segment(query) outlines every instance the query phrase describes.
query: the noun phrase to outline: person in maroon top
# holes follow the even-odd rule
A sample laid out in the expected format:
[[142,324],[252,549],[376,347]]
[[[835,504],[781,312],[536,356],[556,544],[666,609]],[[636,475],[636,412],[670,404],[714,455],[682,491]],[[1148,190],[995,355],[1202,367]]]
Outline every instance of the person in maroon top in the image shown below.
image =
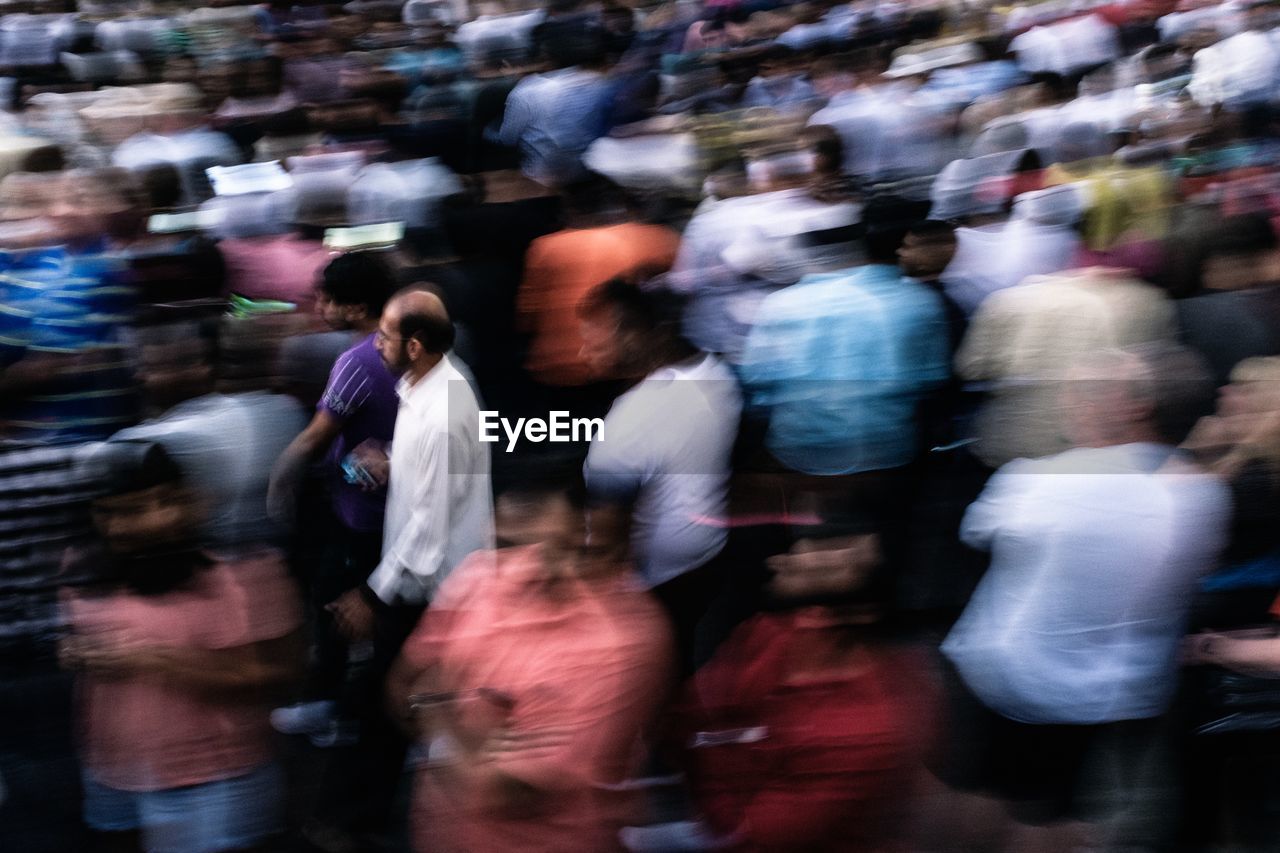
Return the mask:
[[724,848],[747,851],[815,850],[878,853],[910,849],[906,833],[912,796],[933,730],[934,691],[924,674],[929,670],[924,652],[880,639],[878,536],[828,524],[805,530],[788,552],[769,559],[771,609],[742,624],[691,682],[677,709],[674,730],[697,808]]

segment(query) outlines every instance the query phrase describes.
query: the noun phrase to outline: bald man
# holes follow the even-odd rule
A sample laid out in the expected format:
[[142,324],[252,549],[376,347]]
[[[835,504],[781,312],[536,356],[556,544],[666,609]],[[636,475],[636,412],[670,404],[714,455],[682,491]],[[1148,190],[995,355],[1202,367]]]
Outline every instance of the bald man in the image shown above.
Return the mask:
[[[374,341],[385,367],[397,375],[398,413],[389,454],[363,447],[358,454],[365,469],[388,487],[381,562],[363,585],[343,595],[329,607],[349,640],[372,640],[373,658],[361,677],[358,739],[359,768],[342,766],[332,790],[343,790],[342,780],[360,780],[358,797],[347,787],[348,799],[320,804],[329,831],[337,828],[350,836],[379,831],[393,798],[406,744],[387,717],[380,698],[387,671],[440,583],[472,551],[493,548],[493,515],[488,448],[477,436],[479,405],[471,386],[450,355],[455,332],[443,303],[435,294],[416,289],[401,291],[385,306]],[[362,804],[368,807],[348,817],[349,809]]]
[[388,484],[383,556],[364,589],[353,590],[333,604],[340,624],[352,639],[370,639],[378,605],[423,607],[428,603],[435,588],[459,561],[475,550],[489,547],[492,539],[492,510],[488,448],[477,440],[478,403],[470,385],[449,354],[455,333],[443,302],[432,292],[416,289],[399,292],[386,306],[375,336],[375,345],[386,368],[398,376],[399,409],[389,457],[364,448],[360,454],[368,472]]

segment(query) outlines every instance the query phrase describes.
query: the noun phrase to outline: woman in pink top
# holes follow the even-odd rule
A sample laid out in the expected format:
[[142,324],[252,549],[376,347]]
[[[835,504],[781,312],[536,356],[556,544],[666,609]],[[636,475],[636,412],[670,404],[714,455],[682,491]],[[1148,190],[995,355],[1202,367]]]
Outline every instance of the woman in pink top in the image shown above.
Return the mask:
[[622,783],[632,777],[647,754],[644,735],[671,685],[673,649],[669,628],[657,603],[633,581],[629,568],[584,550],[582,508],[543,478],[540,494],[506,492],[497,503],[500,536],[515,547],[474,555],[449,577],[406,646],[391,682],[393,702],[429,745],[429,762],[419,771],[415,812],[416,851],[593,851],[618,849],[617,834],[635,804]]
[[87,825],[124,849],[142,848],[150,853],[199,853],[252,849],[278,831],[280,777],[273,763],[268,715],[272,689],[293,675],[300,617],[296,594],[277,553],[265,552],[225,562],[199,552],[192,544],[198,513],[196,499],[184,488],[177,468],[157,444],[111,441],[88,460],[111,492],[93,501],[92,515],[106,549],[72,557],[111,577],[105,589],[72,591],[65,596],[72,632],[59,649],[64,665],[77,669],[85,791],[84,815]]

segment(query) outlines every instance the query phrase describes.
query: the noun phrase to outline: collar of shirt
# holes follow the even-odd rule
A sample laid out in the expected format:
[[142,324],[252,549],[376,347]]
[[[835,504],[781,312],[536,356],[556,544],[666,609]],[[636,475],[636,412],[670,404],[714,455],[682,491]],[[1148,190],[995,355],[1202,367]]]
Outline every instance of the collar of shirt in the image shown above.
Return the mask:
[[437,364],[415,383],[410,383],[407,376],[403,376],[396,382],[396,392],[403,404],[416,410],[422,410],[441,392],[447,387],[447,382],[452,378],[458,378],[448,355],[446,353]]
[[856,280],[860,284],[868,284],[884,282],[896,282],[905,279],[898,266],[892,264],[878,263],[870,263],[831,272],[810,274],[792,287],[797,287],[809,284],[823,284],[839,280]]

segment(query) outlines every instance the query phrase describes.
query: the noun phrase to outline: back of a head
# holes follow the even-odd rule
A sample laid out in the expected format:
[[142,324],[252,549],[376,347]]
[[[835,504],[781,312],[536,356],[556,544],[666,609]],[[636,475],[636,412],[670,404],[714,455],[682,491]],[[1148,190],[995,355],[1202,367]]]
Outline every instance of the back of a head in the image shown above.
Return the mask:
[[845,157],[845,148],[842,138],[833,127],[826,125],[811,125],[802,132],[802,139],[807,149],[813,153],[814,157],[813,169],[816,174],[839,173],[842,169]]
[[96,484],[100,498],[136,493],[165,485],[181,485],[183,480],[182,470],[159,443],[136,440],[111,440],[87,449],[79,462],[86,477]]
[[1238,290],[1273,284],[1276,277],[1275,253],[1280,244],[1269,219],[1264,215],[1254,213],[1227,217],[1209,229],[1195,261],[1198,281],[1201,289],[1208,291]]
[[621,188],[604,177],[594,175],[568,184],[558,189],[565,214],[572,218],[613,218],[626,210],[626,198]]
[[954,243],[956,239],[956,226],[950,222],[939,220],[928,219],[917,222],[910,227],[908,232],[921,242],[932,244],[939,243]]
[[684,340],[680,331],[685,301],[681,296],[665,288],[641,286],[638,282],[645,275],[637,274],[631,277],[616,277],[605,282],[593,290],[581,305],[580,312],[587,315],[608,312],[617,320],[619,331],[627,331],[674,340]]
[[1060,160],[1065,163],[1079,162],[1109,155],[1112,151],[1112,144],[1104,130],[1091,122],[1072,122],[1061,129],[1057,145],[1057,153]]
[[606,42],[602,31],[594,16],[575,16],[562,21],[553,21],[543,25],[541,48],[548,61],[558,68],[581,66],[595,67],[603,64],[607,58]]
[[871,263],[896,264],[898,250],[913,223],[920,221],[929,212],[929,202],[917,201],[891,195],[879,195],[871,198],[863,208],[863,217],[867,258]]
[[1280,244],[1275,231],[1267,217],[1261,214],[1241,214],[1224,218],[1210,233],[1206,246],[1206,257],[1228,255],[1246,255],[1275,250]]
[[455,337],[455,329],[442,300],[438,295],[420,287],[415,286],[400,291],[394,298],[400,313],[399,323],[401,336],[407,340],[412,338],[418,341],[429,354],[444,355],[452,349]]
[[578,452],[541,451],[521,456],[495,457],[493,475],[495,496],[509,504],[529,505],[557,497],[563,497],[573,506],[580,509],[586,506],[586,490],[583,472],[583,455]]
[[1142,366],[1131,379],[1134,396],[1150,403],[1152,425],[1161,438],[1169,444],[1181,444],[1200,418],[1213,412],[1217,387],[1204,360],[1192,350],[1171,342],[1152,342],[1124,348],[1123,353],[1132,357]]
[[335,303],[346,306],[363,305],[369,317],[377,318],[396,289],[395,279],[389,266],[380,253],[366,251],[347,253],[339,256],[329,263],[323,271],[320,289]]

